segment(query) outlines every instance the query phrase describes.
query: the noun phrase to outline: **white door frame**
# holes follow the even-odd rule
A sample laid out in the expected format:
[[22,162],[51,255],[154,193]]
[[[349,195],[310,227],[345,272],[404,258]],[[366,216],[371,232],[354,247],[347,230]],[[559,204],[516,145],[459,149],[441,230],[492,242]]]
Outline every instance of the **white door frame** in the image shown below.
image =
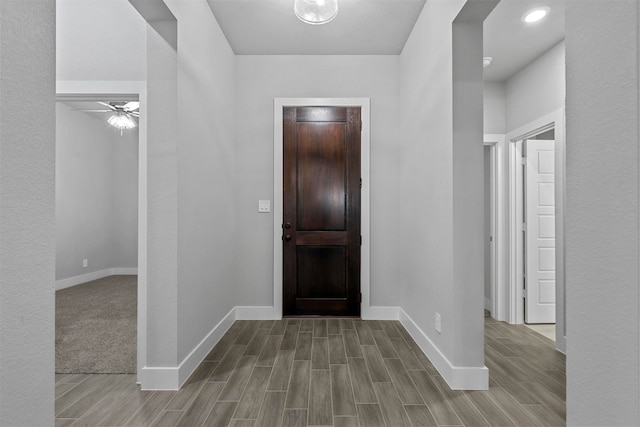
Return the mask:
[[273,304],[274,310],[273,317],[279,320],[282,316],[283,256],[282,251],[283,195],[283,107],[288,106],[353,106],[361,108],[362,131],[361,136],[361,175],[362,179],[361,200],[361,232],[362,236],[361,255],[361,291],[362,295],[361,312],[361,318],[366,319],[379,315],[371,309],[370,300],[370,98],[274,98],[274,169],[273,238],[274,244],[273,251],[274,257],[273,272]]
[[507,234],[506,218],[505,171],[506,167],[505,163],[506,141],[504,134],[484,134],[484,145],[492,147],[490,153],[491,161],[491,212],[492,218],[490,219],[493,239],[491,300],[491,318],[502,321],[507,321],[509,306],[506,296],[508,292],[507,285],[507,271],[508,263],[506,262]]
[[509,273],[508,300],[510,304],[508,323],[522,324],[524,320],[524,304],[522,292],[523,261],[522,218],[522,191],[517,192],[517,188],[522,188],[523,179],[521,157],[522,141],[553,128],[555,132],[555,173],[556,185],[555,189],[556,203],[556,348],[562,352],[566,352],[566,322],[564,245],[565,189],[565,109],[561,108],[527,124],[507,134],[508,146],[508,172],[509,238]]
[[62,98],[71,96],[89,99],[93,99],[105,95],[112,98],[116,97],[137,96],[140,103],[139,132],[138,152],[139,156],[138,169],[138,273],[137,286],[138,292],[137,303],[137,380],[140,384],[142,368],[146,365],[147,349],[147,216],[147,116],[146,110],[147,106],[147,86],[145,81],[58,81],[56,85],[57,96]]

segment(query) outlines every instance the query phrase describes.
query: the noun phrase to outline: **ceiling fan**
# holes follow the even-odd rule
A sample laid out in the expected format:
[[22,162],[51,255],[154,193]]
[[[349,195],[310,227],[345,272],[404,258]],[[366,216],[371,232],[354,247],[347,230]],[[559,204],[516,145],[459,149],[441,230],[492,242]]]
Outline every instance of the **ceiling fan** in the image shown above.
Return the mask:
[[126,102],[125,104],[121,104],[114,102],[107,103],[98,101],[97,103],[108,108],[106,109],[79,109],[78,111],[102,113],[113,113],[107,120],[110,125],[120,130],[121,136],[125,130],[136,128],[137,124],[133,117],[138,118],[140,117],[139,109],[140,103],[137,101]]

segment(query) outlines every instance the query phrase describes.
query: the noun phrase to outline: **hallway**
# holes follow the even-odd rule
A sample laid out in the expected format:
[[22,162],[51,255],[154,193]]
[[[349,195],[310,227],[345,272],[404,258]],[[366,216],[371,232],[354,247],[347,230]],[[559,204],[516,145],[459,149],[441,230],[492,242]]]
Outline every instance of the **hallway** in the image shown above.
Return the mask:
[[236,321],[180,391],[139,391],[133,375],[56,375],[56,426],[274,426],[332,425],[336,426],[503,426],[522,425],[553,426],[565,424],[565,357],[554,349],[553,342],[521,325],[509,325],[486,317],[485,322],[485,364],[490,370],[490,391],[451,391],[398,321],[365,321],[354,319],[284,319],[280,321]]

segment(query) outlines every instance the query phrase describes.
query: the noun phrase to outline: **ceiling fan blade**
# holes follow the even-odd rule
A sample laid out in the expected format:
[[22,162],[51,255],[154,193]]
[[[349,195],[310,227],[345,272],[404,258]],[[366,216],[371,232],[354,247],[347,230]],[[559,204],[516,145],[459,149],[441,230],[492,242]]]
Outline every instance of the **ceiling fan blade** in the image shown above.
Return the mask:
[[139,109],[139,104],[141,104],[137,101],[133,101],[127,103],[120,108],[122,108],[126,111],[131,112]]
[[104,106],[109,108],[113,111],[117,110],[117,108],[112,105],[108,103],[98,101],[97,103]]
[[113,112],[113,110],[98,110],[80,109],[72,109],[72,111],[76,111],[91,112],[101,112],[99,113]]
[[140,113],[138,112],[131,112],[127,113],[133,116],[136,117],[140,118],[138,117],[140,117]]

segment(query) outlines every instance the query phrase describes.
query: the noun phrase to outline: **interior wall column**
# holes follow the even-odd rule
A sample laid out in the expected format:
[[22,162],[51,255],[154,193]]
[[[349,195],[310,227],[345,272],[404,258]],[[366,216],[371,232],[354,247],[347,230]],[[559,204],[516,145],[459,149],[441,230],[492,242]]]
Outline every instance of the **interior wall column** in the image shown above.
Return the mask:
[[482,63],[483,21],[496,5],[498,1],[476,1],[470,0],[465,5],[453,23],[453,163],[452,167],[453,179],[453,296],[454,300],[453,339],[453,361],[454,366],[480,368],[477,372],[484,372],[483,377],[477,379],[478,383],[469,387],[488,389],[488,370],[484,369],[484,283],[484,265],[483,260],[484,246],[483,123],[483,104],[484,88]]
[[55,0],[1,0],[0,5],[0,426],[48,426],[54,423],[54,355],[55,207]]

